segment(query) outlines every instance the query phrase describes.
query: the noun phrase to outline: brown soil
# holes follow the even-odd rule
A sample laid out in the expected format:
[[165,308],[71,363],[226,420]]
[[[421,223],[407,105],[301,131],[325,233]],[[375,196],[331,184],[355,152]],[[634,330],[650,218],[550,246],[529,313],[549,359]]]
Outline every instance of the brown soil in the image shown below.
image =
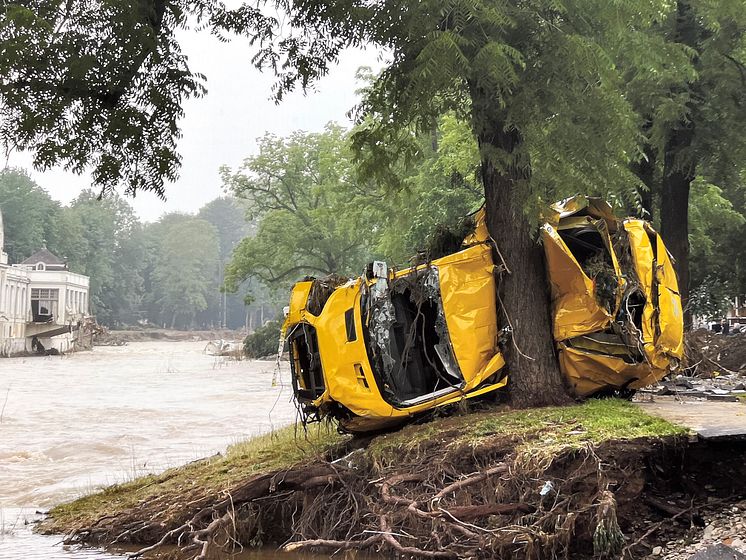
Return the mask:
[[475,445],[447,446],[458,435],[446,421],[439,433],[411,448],[397,448],[394,455],[359,448],[368,444],[354,439],[326,455],[289,469],[253,476],[216,496],[196,492],[143,502],[117,515],[104,517],[87,527],[76,527],[67,542],[91,545],[133,544],[146,547],[142,552],[148,554],[163,545],[178,545],[169,555],[208,559],[229,549],[260,544],[285,545],[285,549],[330,552],[348,549],[375,550],[388,556],[442,558],[640,558],[656,545],[684,533],[700,522],[698,506],[722,503],[724,507],[743,498],[742,480],[746,480],[746,445],[737,443],[697,444],[678,438],[611,441],[549,456],[526,453],[526,442],[542,440],[542,429],[521,438],[496,434]]
[[705,329],[699,329],[686,334],[686,366],[690,375],[709,377],[716,373],[722,374],[739,373],[746,375],[746,332],[727,336],[709,331]]

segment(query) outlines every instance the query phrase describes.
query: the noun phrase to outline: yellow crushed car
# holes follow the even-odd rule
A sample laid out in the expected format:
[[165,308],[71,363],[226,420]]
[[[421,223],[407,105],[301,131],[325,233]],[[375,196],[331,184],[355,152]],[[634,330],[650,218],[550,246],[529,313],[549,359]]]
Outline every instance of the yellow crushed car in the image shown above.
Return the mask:
[[492,256],[489,245],[479,243],[453,254],[407,270],[393,271],[380,261],[372,264],[364,277],[344,281],[334,278],[299,282],[293,287],[289,310],[283,329],[288,343],[295,395],[306,421],[332,415],[338,419],[342,428],[354,432],[374,430],[397,424],[418,413],[468,397],[496,390],[507,384],[500,374],[504,361],[497,344],[498,338]]
[[677,366],[683,355],[683,312],[673,263],[661,238],[648,222],[638,219],[618,220],[607,203],[599,199],[575,197],[554,205],[553,214],[541,230],[551,290],[553,313],[553,332],[561,368],[576,395],[586,396],[609,390],[632,390],[652,384]]
[[[466,238],[460,251],[412,268],[397,271],[380,262],[372,263],[361,278],[330,277],[303,281],[294,285],[283,331],[289,350],[294,392],[305,422],[333,416],[345,431],[362,432],[386,428],[430,409],[500,389],[507,384],[500,346],[503,336],[497,324],[493,251],[484,221],[484,209],[476,213],[474,232]],[[577,396],[583,396],[608,390],[635,389],[662,377],[681,355],[683,322],[675,274],[662,241],[647,223],[640,220],[617,221],[607,204],[597,199],[574,198],[553,207],[553,214],[542,230],[553,303],[553,326],[561,368]]]

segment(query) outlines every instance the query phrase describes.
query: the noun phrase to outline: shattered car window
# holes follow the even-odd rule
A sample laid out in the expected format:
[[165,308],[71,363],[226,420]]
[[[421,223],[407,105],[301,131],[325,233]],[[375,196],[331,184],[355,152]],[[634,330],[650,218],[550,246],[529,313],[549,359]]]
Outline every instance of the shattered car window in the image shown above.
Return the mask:
[[389,289],[386,283],[375,283],[371,289],[368,329],[371,342],[370,355],[374,373],[379,379],[386,399],[393,405],[411,404],[419,398],[441,390],[458,386],[464,381],[452,351],[439,288],[438,272],[435,267],[428,267],[409,275],[395,280]]

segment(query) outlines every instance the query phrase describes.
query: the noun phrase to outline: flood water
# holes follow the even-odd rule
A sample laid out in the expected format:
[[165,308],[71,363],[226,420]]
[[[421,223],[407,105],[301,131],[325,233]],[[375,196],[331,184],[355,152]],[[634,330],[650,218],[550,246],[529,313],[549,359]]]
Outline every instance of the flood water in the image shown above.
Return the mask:
[[[0,359],[0,559],[97,560],[123,558],[106,552],[62,547],[59,537],[38,536],[29,529],[37,513],[59,503],[89,493],[102,486],[117,483],[220,452],[234,442],[291,423],[295,417],[287,371],[280,375],[276,388],[271,386],[276,364],[262,361],[231,361],[202,354],[206,342],[136,342],[120,347],[98,347],[93,351],[58,357]],[[271,558],[274,554],[262,553],[254,558]]]

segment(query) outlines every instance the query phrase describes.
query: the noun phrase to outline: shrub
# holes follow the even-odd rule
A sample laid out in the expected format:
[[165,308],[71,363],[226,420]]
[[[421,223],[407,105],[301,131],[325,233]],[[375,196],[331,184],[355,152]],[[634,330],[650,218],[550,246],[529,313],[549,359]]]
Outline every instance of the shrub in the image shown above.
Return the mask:
[[250,358],[258,358],[268,356],[275,356],[277,353],[282,322],[278,320],[274,320],[268,322],[253,333],[247,336],[244,341],[244,348],[246,355]]

